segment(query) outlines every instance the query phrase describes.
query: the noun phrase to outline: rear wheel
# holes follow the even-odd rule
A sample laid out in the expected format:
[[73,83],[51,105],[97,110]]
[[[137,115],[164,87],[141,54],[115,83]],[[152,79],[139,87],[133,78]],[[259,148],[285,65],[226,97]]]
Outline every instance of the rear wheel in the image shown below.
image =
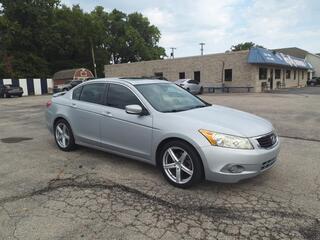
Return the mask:
[[202,180],[204,175],[202,163],[200,158],[198,154],[194,148],[188,144],[182,141],[171,141],[164,145],[162,149],[160,154],[161,168],[163,174],[167,181],[174,186],[181,188],[188,188],[198,183]]
[[24,94],[19,94],[19,97],[22,97],[23,95]]
[[311,81],[310,86],[314,87],[316,85],[314,84],[316,83],[312,82]]
[[6,98],[10,98],[10,95],[8,93],[4,93],[3,97]]
[[59,119],[55,125],[54,130],[54,132],[55,140],[59,148],[64,151],[69,151],[74,149],[76,145],[75,144],[74,138],[71,127],[70,126],[64,119]]

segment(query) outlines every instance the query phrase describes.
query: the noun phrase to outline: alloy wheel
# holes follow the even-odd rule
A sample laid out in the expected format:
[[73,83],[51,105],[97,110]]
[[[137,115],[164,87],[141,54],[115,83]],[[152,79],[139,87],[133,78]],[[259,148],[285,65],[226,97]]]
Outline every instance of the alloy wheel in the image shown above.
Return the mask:
[[193,162],[189,154],[183,149],[179,147],[169,147],[165,152],[163,156],[163,168],[165,173],[172,182],[179,184],[184,184],[189,182],[193,176],[194,168]]
[[70,137],[69,130],[65,123],[61,122],[56,126],[55,136],[57,141],[57,142],[61,148],[67,148],[70,142]]

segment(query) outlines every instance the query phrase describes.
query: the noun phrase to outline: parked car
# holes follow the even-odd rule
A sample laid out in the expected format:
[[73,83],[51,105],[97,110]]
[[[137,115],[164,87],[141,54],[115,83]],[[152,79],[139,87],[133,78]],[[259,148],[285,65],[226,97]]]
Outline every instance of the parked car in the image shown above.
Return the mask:
[[180,79],[176,81],[175,80],[175,85],[176,84],[182,87],[188,91],[194,94],[202,94],[203,92],[203,86],[198,81],[190,79]]
[[169,183],[177,187],[186,188],[198,183],[204,179],[221,182],[235,182],[255,176],[271,168],[276,162],[280,147],[280,143],[273,126],[269,121],[254,115],[218,105],[211,105],[174,84],[164,80],[122,79],[100,79],[86,82],[67,92],[55,94],[47,104],[46,117],[46,122],[49,129],[53,134],[57,145],[62,151],[69,151],[80,145],[102,150],[135,159],[158,166]]
[[3,98],[8,98],[12,96],[15,96],[22,97],[23,93],[23,89],[22,88],[18,86],[14,86],[10,84],[6,84],[4,85],[0,85],[0,97]]
[[62,84],[54,86],[53,91],[55,93],[59,92],[68,91],[74,87],[82,83],[87,80],[72,80],[68,81],[64,84]]
[[307,86],[315,86],[320,85],[320,77],[314,77],[314,78],[307,80]]

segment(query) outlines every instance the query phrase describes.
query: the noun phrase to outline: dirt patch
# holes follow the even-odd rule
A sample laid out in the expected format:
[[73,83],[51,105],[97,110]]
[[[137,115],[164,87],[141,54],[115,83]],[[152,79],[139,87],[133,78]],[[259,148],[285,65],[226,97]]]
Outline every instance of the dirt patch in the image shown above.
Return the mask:
[[8,137],[10,138],[6,138],[0,139],[3,143],[19,143],[19,142],[32,140],[34,138],[19,137]]

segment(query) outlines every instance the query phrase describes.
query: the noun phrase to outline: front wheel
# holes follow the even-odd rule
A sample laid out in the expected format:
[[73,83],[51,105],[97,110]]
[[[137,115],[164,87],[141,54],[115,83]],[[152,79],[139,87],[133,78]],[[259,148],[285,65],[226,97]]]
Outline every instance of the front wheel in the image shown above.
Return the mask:
[[194,148],[187,143],[180,141],[173,141],[167,143],[162,149],[160,156],[161,164],[161,169],[164,176],[168,182],[174,186],[181,188],[188,188],[198,183],[202,180],[204,175],[202,163],[200,158],[198,154]]
[[66,151],[70,151],[74,149],[76,145],[75,146],[75,142],[71,127],[70,126],[64,119],[59,119],[55,125],[54,130],[54,134],[56,143],[61,150]]

